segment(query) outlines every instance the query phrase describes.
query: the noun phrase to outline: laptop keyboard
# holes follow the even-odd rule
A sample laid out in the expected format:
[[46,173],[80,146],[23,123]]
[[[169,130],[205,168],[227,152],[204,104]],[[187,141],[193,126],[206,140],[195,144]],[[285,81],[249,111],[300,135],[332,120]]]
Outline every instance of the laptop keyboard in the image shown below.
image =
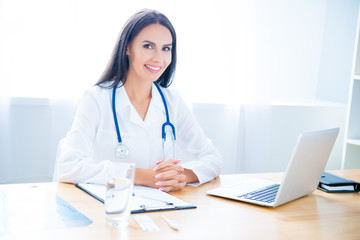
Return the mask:
[[264,188],[259,189],[242,195],[237,196],[240,197],[242,197],[246,199],[254,200],[269,203],[274,202],[279,188],[280,186],[280,184],[272,184],[274,185],[270,185]]

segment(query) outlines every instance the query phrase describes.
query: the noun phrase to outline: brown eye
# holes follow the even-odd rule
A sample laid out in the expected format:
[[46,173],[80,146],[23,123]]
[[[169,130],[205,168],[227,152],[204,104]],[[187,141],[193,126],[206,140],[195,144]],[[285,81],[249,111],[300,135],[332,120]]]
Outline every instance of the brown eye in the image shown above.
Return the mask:
[[152,48],[151,44],[145,44],[143,47],[148,49],[152,49],[153,47]]

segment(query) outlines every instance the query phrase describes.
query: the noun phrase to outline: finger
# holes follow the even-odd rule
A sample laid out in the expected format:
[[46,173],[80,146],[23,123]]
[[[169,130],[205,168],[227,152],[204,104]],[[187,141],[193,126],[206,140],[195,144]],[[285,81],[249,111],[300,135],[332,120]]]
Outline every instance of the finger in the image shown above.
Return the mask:
[[152,169],[155,171],[156,171],[165,167],[170,166],[175,164],[170,161],[171,160],[163,161],[161,158],[160,160],[156,162],[156,166]]
[[[155,172],[155,176],[159,175],[158,178],[167,177],[168,177],[168,174],[171,174],[166,172],[173,172],[174,176],[176,174],[183,174],[184,172],[184,168],[182,166],[174,165],[175,166],[171,166],[160,169],[156,171],[153,172]],[[163,173],[168,173],[163,176],[162,172]]]
[[156,171],[162,169],[166,167],[173,166],[179,163],[180,161],[181,160],[168,159],[170,160],[162,161],[158,161],[156,166],[154,167],[154,171]]
[[177,164],[182,161],[179,159],[170,159],[174,164]]
[[180,182],[176,184],[171,186],[162,187],[158,188],[162,191],[168,192],[170,191],[181,190],[185,187],[186,183],[182,182]]
[[182,188],[187,184],[184,182],[179,182],[175,180],[168,180],[170,181],[158,182],[159,183],[163,183],[161,184],[157,184],[157,186],[161,187],[159,188],[177,189]]
[[180,166],[176,166],[172,167],[167,169],[167,168],[158,171],[159,173],[155,175],[155,178],[160,179],[165,179],[172,178],[177,175],[182,176],[184,172],[184,168]]
[[177,184],[179,182],[185,182],[186,180],[186,176],[183,174],[176,174],[178,175],[173,175],[166,177],[161,178],[157,178],[156,186],[167,186]]
[[174,170],[169,170],[169,171],[158,173],[160,174],[155,175],[155,178],[158,179],[170,179],[175,177],[178,173],[178,171]]

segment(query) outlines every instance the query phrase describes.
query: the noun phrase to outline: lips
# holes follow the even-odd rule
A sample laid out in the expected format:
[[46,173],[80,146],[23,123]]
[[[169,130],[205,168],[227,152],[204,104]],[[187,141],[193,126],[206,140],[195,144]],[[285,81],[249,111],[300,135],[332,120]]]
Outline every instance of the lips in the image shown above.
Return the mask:
[[162,67],[161,66],[157,66],[149,65],[145,64],[144,66],[145,66],[147,70],[153,73],[158,73],[160,71]]

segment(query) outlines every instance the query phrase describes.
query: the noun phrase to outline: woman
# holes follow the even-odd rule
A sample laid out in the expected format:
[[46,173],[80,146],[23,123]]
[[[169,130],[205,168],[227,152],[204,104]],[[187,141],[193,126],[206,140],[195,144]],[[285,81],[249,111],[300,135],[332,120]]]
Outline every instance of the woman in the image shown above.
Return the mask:
[[[99,183],[105,183],[105,167],[110,163],[122,162],[136,162],[135,184],[159,188],[164,191],[181,190],[187,184],[192,183],[196,185],[209,181],[219,175],[222,164],[221,156],[214,146],[206,137],[189,109],[176,91],[168,89],[172,81],[176,64],[176,33],[170,21],[161,13],[151,10],[144,10],[137,13],[130,18],[122,30],[108,66],[103,75],[95,86],[86,91],[77,111],[72,127],[65,139],[61,141],[59,148],[57,173],[60,181],[76,183],[80,182]],[[182,161],[175,158],[175,138],[177,149],[182,149],[189,158]],[[170,124],[162,125],[170,119]],[[161,141],[164,136],[166,141]]]

